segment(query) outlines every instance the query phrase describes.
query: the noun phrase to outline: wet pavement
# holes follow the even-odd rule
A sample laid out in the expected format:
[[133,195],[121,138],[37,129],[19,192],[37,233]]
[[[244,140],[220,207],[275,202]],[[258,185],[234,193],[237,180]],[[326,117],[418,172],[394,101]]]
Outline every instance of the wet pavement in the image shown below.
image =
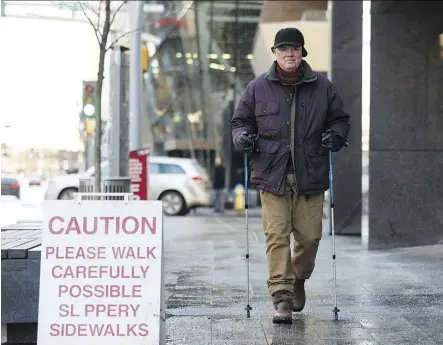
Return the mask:
[[264,238],[259,217],[250,217],[250,258],[251,318],[246,319],[246,287],[245,234],[244,220],[240,217],[205,217],[193,216],[165,218],[165,257],[167,300],[167,344],[206,345],[238,344],[309,345],[428,345],[443,344],[443,246],[436,246],[369,252],[361,248],[359,237],[337,237],[337,263],[339,320],[335,322],[333,312],[333,291],[331,251],[331,236],[325,234],[320,247],[316,268],[312,277],[306,284],[308,298],[306,307],[302,313],[294,313],[292,325],[272,325],[271,318],[273,310],[266,288],[267,270],[264,248]]

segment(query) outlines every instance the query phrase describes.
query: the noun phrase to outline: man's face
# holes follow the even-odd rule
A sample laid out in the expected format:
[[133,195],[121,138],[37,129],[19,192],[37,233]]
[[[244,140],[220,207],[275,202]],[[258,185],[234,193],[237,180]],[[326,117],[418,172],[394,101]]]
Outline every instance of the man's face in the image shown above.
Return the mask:
[[276,60],[280,67],[286,72],[293,72],[297,70],[300,65],[302,61],[302,46],[297,47],[288,45],[284,45],[279,47],[274,50],[274,53],[276,57]]

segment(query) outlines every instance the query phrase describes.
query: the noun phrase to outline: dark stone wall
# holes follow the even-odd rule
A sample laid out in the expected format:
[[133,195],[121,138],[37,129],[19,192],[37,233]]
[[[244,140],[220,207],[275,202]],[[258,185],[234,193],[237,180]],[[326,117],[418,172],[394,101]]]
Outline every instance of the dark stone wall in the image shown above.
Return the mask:
[[369,249],[435,244],[443,241],[443,59],[438,35],[443,34],[443,3],[435,1],[394,1],[371,1],[371,102],[369,172],[369,240],[368,245]]
[[362,60],[362,1],[333,1],[332,14],[331,56],[332,60],[331,73],[332,82],[337,88],[344,102],[346,109],[351,114],[351,130],[349,136],[349,147],[342,149],[339,153],[333,154],[335,214],[336,233],[354,233],[359,234],[361,230],[361,203],[362,145],[361,98],[362,80],[361,76]]

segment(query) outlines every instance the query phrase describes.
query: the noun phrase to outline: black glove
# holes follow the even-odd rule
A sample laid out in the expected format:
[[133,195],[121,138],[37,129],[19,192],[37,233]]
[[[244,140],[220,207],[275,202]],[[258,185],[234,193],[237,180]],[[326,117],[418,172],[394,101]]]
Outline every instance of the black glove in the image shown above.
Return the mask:
[[244,153],[251,153],[254,147],[255,136],[245,133],[243,133],[239,136],[238,136],[235,142],[235,146],[237,150]]
[[347,146],[347,142],[340,137],[337,133],[329,129],[327,131],[322,134],[321,145],[326,148],[332,151],[332,152],[336,152],[340,150],[342,146]]

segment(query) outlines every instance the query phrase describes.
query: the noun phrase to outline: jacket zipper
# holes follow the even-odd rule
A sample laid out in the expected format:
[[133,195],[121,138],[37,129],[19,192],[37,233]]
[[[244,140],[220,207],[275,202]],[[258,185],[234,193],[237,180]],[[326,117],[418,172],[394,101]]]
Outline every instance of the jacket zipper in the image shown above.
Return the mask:
[[297,102],[296,100],[297,94],[297,90],[295,86],[294,89],[294,93],[292,103],[291,111],[290,128],[291,133],[290,136],[290,148],[293,168],[295,174],[295,165],[296,167],[295,160],[295,123],[297,114],[296,111]]
[[[297,115],[296,111],[296,107],[297,103],[296,98],[298,94],[297,86],[303,83],[308,83],[313,81],[317,78],[310,78],[312,79],[304,80],[300,81],[294,84],[282,84],[284,88],[289,85],[294,86],[294,92],[291,110],[291,122],[290,126],[291,130],[290,139],[291,143],[290,144],[290,149],[292,158],[292,162],[296,178],[296,183],[297,195],[299,195],[300,191],[299,189],[297,176],[298,176],[296,169],[295,158],[295,118]],[[305,120],[305,114],[303,114],[302,122],[303,124],[303,129],[306,125]],[[282,182],[283,176],[285,176],[285,169],[280,180],[280,185]],[[302,101],[302,107],[304,109],[304,104]],[[293,94],[290,91],[289,95]],[[287,167],[287,161],[286,164]]]

